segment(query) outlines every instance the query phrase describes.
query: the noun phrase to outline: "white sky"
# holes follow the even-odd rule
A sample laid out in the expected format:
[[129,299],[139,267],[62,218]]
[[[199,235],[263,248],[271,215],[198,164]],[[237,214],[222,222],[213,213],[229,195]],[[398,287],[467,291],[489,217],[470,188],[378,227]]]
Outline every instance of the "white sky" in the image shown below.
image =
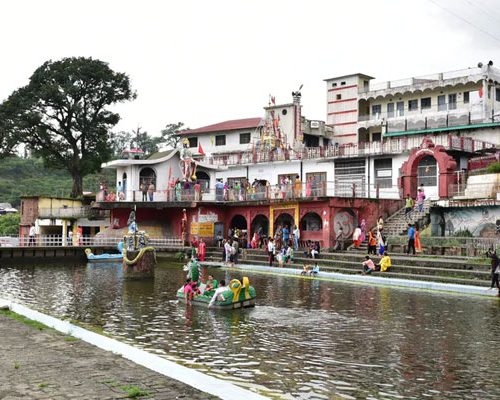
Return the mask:
[[6,99],[12,91],[26,84],[32,72],[46,60],[72,56],[90,56],[108,62],[114,70],[127,73],[139,97],[134,101],[117,107],[122,119],[115,130],[130,130],[140,126],[155,136],[166,124],[180,121],[193,128],[232,119],[262,116],[270,93],[281,103],[291,102],[291,91],[304,84],[302,91],[303,113],[307,118],[326,120],[326,88],[323,79],[360,71],[381,81],[464,68],[492,60],[500,66],[500,0],[378,0],[323,1],[317,0],[226,0],[128,1],[102,0],[94,1],[18,0],[0,2],[0,31],[2,60],[0,64],[0,100]]

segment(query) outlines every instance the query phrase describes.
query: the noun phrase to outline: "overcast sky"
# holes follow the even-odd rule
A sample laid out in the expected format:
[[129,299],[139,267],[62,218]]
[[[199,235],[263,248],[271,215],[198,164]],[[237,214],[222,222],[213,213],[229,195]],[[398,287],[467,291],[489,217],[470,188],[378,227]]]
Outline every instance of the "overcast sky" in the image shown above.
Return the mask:
[[18,0],[0,2],[0,31],[2,55],[0,66],[0,100],[4,99],[14,90],[26,84],[32,72],[46,60],[72,56],[89,56],[108,62],[114,70],[127,73],[138,96],[135,101],[117,107],[122,119],[115,130],[130,130],[140,126],[151,134],[158,134],[166,124],[181,121],[193,128],[232,119],[261,116],[271,93],[279,103],[291,102],[291,91],[304,84],[302,91],[303,113],[307,118],[326,120],[326,88],[323,79],[360,71],[381,81],[465,68],[491,59],[500,66],[500,0],[422,0],[416,1],[378,0],[323,1],[315,0],[229,0],[127,1],[102,0],[92,1]]

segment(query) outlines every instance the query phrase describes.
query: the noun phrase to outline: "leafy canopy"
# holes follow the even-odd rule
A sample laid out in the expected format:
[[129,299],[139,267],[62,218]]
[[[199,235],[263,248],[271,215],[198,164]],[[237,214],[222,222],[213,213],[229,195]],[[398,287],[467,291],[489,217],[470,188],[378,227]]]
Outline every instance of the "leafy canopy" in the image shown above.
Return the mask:
[[110,159],[112,152],[110,141],[110,130],[119,120],[119,115],[108,110],[107,106],[135,98],[136,94],[131,89],[128,75],[112,71],[107,63],[89,58],[77,58],[65,58],[59,61],[48,61],[38,68],[31,77],[28,85],[17,90],[4,102],[0,105],[0,153],[7,154],[12,153],[12,146],[22,144],[26,145],[35,156],[41,156],[48,167],[66,169],[73,178],[72,197],[79,197],[82,193],[82,177],[99,170],[101,163]]

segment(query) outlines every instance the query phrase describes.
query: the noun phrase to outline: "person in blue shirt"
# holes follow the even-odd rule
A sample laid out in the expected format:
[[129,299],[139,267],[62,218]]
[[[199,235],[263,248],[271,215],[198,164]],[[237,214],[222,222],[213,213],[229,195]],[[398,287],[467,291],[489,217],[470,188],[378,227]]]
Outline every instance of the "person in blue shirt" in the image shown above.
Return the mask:
[[415,230],[412,224],[409,224],[408,226],[408,230],[407,234],[408,240],[407,252],[408,256],[410,254],[410,250],[412,250],[414,256],[416,254],[415,247]]
[[290,233],[288,226],[285,225],[282,230],[282,235],[284,243],[287,247],[289,245]]

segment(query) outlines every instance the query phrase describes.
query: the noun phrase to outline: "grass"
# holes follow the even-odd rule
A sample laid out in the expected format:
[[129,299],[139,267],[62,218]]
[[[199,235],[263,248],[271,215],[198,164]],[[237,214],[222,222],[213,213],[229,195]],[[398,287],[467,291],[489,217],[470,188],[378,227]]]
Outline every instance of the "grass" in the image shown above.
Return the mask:
[[19,362],[15,361],[17,362],[14,362],[14,369],[19,369],[20,365]]
[[128,386],[122,386],[119,388],[125,392],[126,392],[128,398],[137,398],[147,396],[149,396],[151,393],[145,390],[144,390],[137,386],[131,385]]
[[64,341],[69,342],[75,342],[79,341],[79,339],[71,336],[65,336],[64,339]]
[[43,383],[43,382],[39,384],[38,385],[39,388],[44,388],[48,386],[48,383]]
[[51,328],[41,323],[27,318],[23,316],[13,312],[9,310],[0,310],[0,315],[2,315],[18,321],[23,323],[24,324],[32,327],[41,331],[46,330],[50,330]]

